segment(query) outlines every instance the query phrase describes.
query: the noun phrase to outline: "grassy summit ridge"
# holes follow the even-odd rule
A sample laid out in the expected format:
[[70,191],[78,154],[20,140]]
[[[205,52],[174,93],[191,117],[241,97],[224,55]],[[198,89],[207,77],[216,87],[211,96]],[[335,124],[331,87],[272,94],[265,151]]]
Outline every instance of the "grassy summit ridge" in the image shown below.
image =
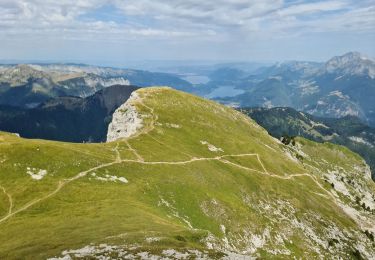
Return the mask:
[[[269,136],[265,130],[241,113],[213,102],[167,88],[149,88],[137,90],[141,98],[134,104],[142,117],[144,126],[134,137],[105,144],[78,144],[22,139],[12,134],[0,133],[0,258],[17,258],[44,259],[50,257],[92,257],[106,254],[111,257],[151,256],[176,257],[180,254],[214,258],[237,255],[289,258],[293,256],[311,258],[338,256],[347,258],[359,256],[368,257],[375,254],[370,236],[374,221],[371,198],[358,198],[371,209],[364,209],[357,204],[358,188],[370,194],[375,194],[374,183],[369,180],[368,168],[359,156],[340,146],[320,144],[298,139],[296,147],[288,147]],[[335,187],[336,174],[355,183]]]

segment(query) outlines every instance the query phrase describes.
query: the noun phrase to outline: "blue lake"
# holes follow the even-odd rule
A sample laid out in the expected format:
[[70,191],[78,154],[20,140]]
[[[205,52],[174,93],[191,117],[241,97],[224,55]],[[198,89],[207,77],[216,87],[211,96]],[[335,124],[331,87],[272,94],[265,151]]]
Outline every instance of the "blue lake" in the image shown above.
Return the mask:
[[233,86],[220,86],[210,93],[211,94],[206,95],[206,97],[211,99],[214,98],[232,97],[235,96],[245,93],[245,91],[240,89],[237,89]]

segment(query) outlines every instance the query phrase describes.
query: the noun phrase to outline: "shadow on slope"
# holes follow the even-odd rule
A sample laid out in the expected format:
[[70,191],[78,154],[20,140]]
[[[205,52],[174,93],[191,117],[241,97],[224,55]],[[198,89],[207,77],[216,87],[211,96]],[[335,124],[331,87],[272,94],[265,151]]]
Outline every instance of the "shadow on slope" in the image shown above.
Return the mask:
[[34,138],[72,142],[100,142],[105,141],[108,126],[111,121],[114,110],[126,101],[134,90],[138,89],[138,87],[132,86],[115,85],[104,89],[87,98],[71,97],[61,97],[47,101],[36,108],[27,110],[27,109],[4,106],[0,106],[0,129],[3,131],[17,133],[26,138]]

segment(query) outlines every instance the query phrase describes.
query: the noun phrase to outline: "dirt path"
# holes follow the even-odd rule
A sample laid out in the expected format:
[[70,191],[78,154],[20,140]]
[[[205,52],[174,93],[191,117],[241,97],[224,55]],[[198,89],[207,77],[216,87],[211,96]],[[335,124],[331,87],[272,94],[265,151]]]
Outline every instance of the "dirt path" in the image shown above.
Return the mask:
[[[199,158],[195,157],[189,160],[183,161],[144,161],[143,158],[138,158],[138,160],[126,159],[121,159],[117,144],[114,150],[116,153],[116,157],[115,161],[108,163],[102,164],[79,173],[73,177],[59,182],[55,190],[44,196],[40,198],[30,202],[17,210],[12,212],[13,204],[12,198],[6,191],[4,187],[0,186],[3,191],[8,197],[10,203],[8,214],[0,219],[0,223],[1,223],[18,213],[24,211],[38,203],[43,201],[53,196],[59,192],[64,186],[76,180],[86,176],[90,172],[104,168],[114,165],[124,163],[133,163],[147,165],[184,165],[196,162],[207,161],[217,161],[240,168],[245,170],[250,171],[269,176],[269,177],[281,179],[286,180],[290,180],[299,177],[305,176],[310,178],[323,190],[332,198],[337,202],[335,197],[328,191],[317,181],[315,177],[311,175],[306,173],[300,174],[294,174],[286,176],[282,176],[274,174],[270,174],[266,169],[259,155],[255,153],[235,154],[231,154],[213,157],[203,157]],[[257,157],[259,163],[263,169],[263,171],[243,166],[225,159],[229,157],[248,157],[253,156]],[[137,154],[138,154],[132,147],[131,149]]]
[[120,162],[125,163],[137,163],[147,165],[184,165],[200,161],[219,161],[227,157],[240,157],[251,156],[255,156],[257,155],[252,153],[250,154],[241,154],[225,155],[214,157],[200,157],[202,158],[193,157],[192,159],[183,161],[142,161],[129,159],[125,159]]
[[244,170],[256,172],[260,174],[267,175],[266,173],[255,169],[250,168],[234,163],[230,161],[221,159],[220,161],[226,164],[228,164],[234,166],[238,168],[244,169]]
[[3,192],[8,198],[9,205],[8,207],[8,211],[7,215],[11,214],[12,212],[13,205],[13,201],[12,196],[8,193],[4,187],[0,185],[0,188]]
[[145,104],[144,103],[142,99],[144,98],[142,97],[140,97],[137,101],[138,104],[149,110],[151,117],[151,121],[147,127],[143,127],[139,132],[132,136],[127,139],[133,139],[140,136],[140,135],[147,134],[153,130],[155,129],[155,123],[157,122],[158,118],[157,114],[154,113],[154,109],[150,107]]
[[[47,199],[58,193],[63,187],[71,182],[72,182],[85,176],[89,173],[96,170],[111,166],[117,164],[121,163],[121,161],[114,161],[114,162],[103,164],[100,165],[79,173],[73,177],[69,179],[67,179],[60,181],[59,182],[55,190],[48,194],[38,199],[32,201],[28,203],[22,207],[12,212],[11,210],[9,211],[7,215],[1,218],[0,219],[0,223],[4,222],[5,221],[11,217],[23,211],[24,211],[38,203]],[[11,205],[13,206],[13,202]]]
[[136,160],[126,159],[121,160],[120,154],[118,150],[118,144],[115,149],[116,155],[116,160],[112,162],[108,163],[102,164],[79,173],[73,177],[59,182],[55,190],[44,196],[38,199],[32,201],[28,203],[22,207],[12,212],[11,210],[13,206],[13,202],[10,196],[3,187],[1,187],[5,193],[8,197],[11,205],[8,214],[0,219],[0,223],[4,222],[11,217],[19,213],[28,209],[36,204],[45,200],[53,196],[59,192],[64,186],[76,180],[86,176],[90,172],[104,168],[114,165],[124,163],[135,163],[147,165],[184,165],[200,161],[220,161],[224,158],[231,157],[257,156],[257,154],[242,154],[226,155],[208,158],[193,158],[189,160],[185,161],[177,161],[173,162],[161,161],[148,162],[140,160]]
[[[250,168],[225,160],[219,160],[224,163],[229,164],[242,169],[255,172],[266,175],[270,177],[286,180],[290,180],[299,177],[303,177],[305,176],[311,178],[315,184],[332,198],[337,205],[339,205],[338,201],[330,191],[326,190],[316,178],[316,177],[310,174],[306,173],[296,174],[292,174],[285,176],[278,175],[276,174],[272,174],[267,171],[258,154],[255,154],[258,160],[264,171],[263,172]],[[323,197],[327,198],[324,194],[318,194]]]
[[115,162],[117,162],[117,163],[121,161],[121,155],[118,149],[119,145],[119,143],[117,143],[115,148],[112,150],[115,152],[116,156]]
[[128,141],[129,140],[125,140],[125,142],[129,149],[135,156],[137,159],[138,157],[138,161],[144,161],[144,158],[132,147]]
[[[16,214],[26,210],[38,203],[43,201],[55,195],[66,185],[76,180],[86,176],[90,172],[117,164],[126,163],[134,163],[146,165],[184,165],[196,162],[207,161],[216,161],[249,171],[255,172],[261,174],[271,177],[285,180],[289,180],[300,177],[305,176],[309,177],[337,203],[336,198],[319,183],[315,177],[307,173],[299,174],[294,174],[286,176],[281,176],[268,172],[258,153],[230,154],[213,157],[200,157],[202,158],[193,157],[189,160],[181,161],[145,161],[143,157],[129,144],[129,139],[133,139],[143,134],[148,134],[155,128],[155,124],[159,117],[154,113],[154,109],[144,104],[141,97],[137,103],[149,110],[152,118],[149,126],[144,128],[135,135],[129,138],[124,140],[130,151],[134,154],[137,159],[136,160],[128,159],[122,159],[118,149],[119,142],[113,150],[116,154],[116,158],[113,162],[105,163],[79,173],[73,177],[59,182],[55,190],[40,198],[32,201],[17,210],[12,212],[13,204],[12,198],[6,191],[4,187],[0,186],[3,191],[8,197],[10,203],[8,214],[0,219],[0,224]],[[255,156],[261,167],[262,171],[244,166],[230,161],[225,158],[232,157],[249,157],[251,156]],[[155,139],[155,141],[160,142]]]

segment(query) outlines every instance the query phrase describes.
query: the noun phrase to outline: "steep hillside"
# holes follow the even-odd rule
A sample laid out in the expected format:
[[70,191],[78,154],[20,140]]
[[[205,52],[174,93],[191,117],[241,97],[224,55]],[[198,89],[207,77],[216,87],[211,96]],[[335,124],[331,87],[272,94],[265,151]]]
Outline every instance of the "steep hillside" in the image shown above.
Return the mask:
[[213,102],[167,88],[148,88],[137,90],[125,107],[115,110],[119,117],[123,113],[125,123],[137,118],[136,131],[130,137],[103,144],[76,144],[37,140],[26,140],[11,134],[0,133],[0,259],[42,259],[54,257],[54,259],[98,259],[139,258],[148,259],[152,257],[175,258],[191,257],[206,258],[283,258],[371,258],[374,254],[374,184],[370,179],[369,168],[360,157],[343,147],[327,144],[320,144],[298,139],[296,147],[288,147],[269,136],[265,130],[241,113]]
[[139,87],[129,86],[115,85],[99,91],[93,95],[86,98],[72,97],[60,97],[49,100],[35,108],[31,109],[27,109],[3,106],[0,106],[0,130],[19,134],[23,137],[28,138],[37,138],[73,142],[102,142],[106,140],[108,125],[111,121],[113,112],[128,99],[131,93]]
[[332,118],[320,118],[301,112],[299,112],[291,108],[250,108],[248,109],[241,109],[242,112],[248,115],[269,132],[273,137],[280,138],[285,135],[294,136],[301,136],[319,142],[330,142],[346,146],[353,151],[361,155],[371,167],[374,181],[375,179],[375,129],[363,124],[358,118],[350,116],[338,119]]

